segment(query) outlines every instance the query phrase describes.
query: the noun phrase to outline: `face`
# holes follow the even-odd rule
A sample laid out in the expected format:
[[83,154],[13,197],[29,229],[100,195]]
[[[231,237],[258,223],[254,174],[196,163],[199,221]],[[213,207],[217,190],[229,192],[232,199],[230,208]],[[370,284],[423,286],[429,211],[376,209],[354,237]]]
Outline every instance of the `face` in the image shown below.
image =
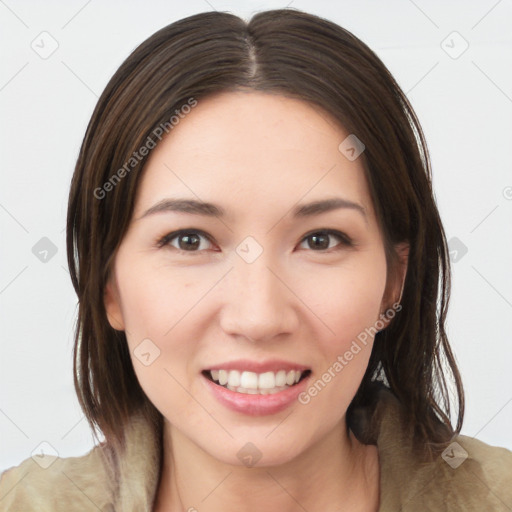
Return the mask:
[[[130,227],[116,254],[104,301],[111,326],[125,331],[136,375],[146,394],[176,434],[221,462],[241,465],[250,441],[262,455],[261,462],[271,465],[293,460],[343,425],[347,407],[356,392],[368,364],[378,315],[384,310],[387,269],[384,248],[360,159],[350,160],[337,148],[349,134],[318,109],[298,100],[256,92],[223,93],[201,101],[152,152],[140,183]],[[227,379],[231,390],[221,385]]]

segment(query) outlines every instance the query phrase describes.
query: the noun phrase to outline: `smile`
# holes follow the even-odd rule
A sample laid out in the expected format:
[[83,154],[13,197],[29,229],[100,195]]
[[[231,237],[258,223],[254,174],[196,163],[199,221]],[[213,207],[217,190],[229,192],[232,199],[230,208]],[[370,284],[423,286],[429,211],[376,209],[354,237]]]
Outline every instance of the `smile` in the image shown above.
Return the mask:
[[207,370],[203,372],[205,376],[215,383],[227,389],[237,393],[266,395],[278,393],[292,387],[310,374],[310,370],[288,370],[269,371],[262,373],[258,373],[250,371],[229,370],[222,369],[218,370]]
[[249,416],[262,416],[275,414],[285,410],[293,404],[297,402],[297,398],[307,387],[313,371],[306,366],[281,360],[262,362],[257,362],[249,360],[238,360],[215,366],[211,366],[201,372],[205,386],[213,398],[221,405],[232,411]]

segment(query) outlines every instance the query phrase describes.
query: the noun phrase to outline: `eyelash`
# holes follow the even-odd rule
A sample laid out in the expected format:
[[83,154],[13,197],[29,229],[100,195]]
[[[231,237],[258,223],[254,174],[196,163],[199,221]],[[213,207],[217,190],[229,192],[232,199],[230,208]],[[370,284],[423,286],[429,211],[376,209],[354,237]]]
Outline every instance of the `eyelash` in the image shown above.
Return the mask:
[[[322,229],[308,232],[300,241],[299,245],[314,235],[330,235],[336,237],[340,240],[339,244],[333,247],[318,250],[310,249],[311,251],[321,253],[327,253],[335,250],[339,250],[344,247],[347,248],[354,247],[355,245],[354,241],[347,235],[340,231],[329,229]],[[170,245],[170,242],[181,235],[199,235],[207,239],[210,243],[214,244],[210,236],[202,230],[192,228],[175,231],[165,235],[157,241],[157,247],[160,248]],[[189,251],[176,248],[178,247],[170,246],[181,254],[198,254],[203,251]]]

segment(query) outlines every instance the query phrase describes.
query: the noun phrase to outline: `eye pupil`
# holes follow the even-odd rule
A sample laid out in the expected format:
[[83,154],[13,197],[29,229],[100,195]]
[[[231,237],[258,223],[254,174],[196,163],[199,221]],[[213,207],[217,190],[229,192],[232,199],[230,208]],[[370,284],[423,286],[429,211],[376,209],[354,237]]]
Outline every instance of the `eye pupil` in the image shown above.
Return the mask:
[[329,246],[329,236],[326,234],[316,234],[310,236],[310,240],[314,243],[309,246],[313,248],[327,249]]
[[[193,234],[184,234],[179,237],[179,243],[180,249],[187,250],[196,249],[200,244],[200,239],[197,235]],[[181,243],[183,242],[181,241],[185,241],[185,245]]]

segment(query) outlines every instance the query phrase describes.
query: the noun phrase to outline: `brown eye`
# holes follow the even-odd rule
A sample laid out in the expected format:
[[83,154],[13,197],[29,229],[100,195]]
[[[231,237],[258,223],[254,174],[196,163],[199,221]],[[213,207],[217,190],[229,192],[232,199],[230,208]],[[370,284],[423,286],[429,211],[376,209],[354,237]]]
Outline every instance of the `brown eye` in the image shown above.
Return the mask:
[[184,234],[177,237],[179,249],[184,250],[193,250],[197,249],[200,245],[201,240],[197,234],[192,233],[190,234]]
[[324,250],[329,248],[330,241],[329,239],[331,235],[325,234],[320,234],[316,235],[311,235],[308,239],[310,243],[309,244],[310,248],[319,249],[320,249]]
[[183,230],[168,234],[158,244],[160,247],[169,246],[181,251],[192,252],[198,252],[210,248],[211,243],[207,235],[198,231],[183,231]]
[[312,249],[318,252],[327,250],[339,246],[351,246],[352,243],[349,237],[340,232],[328,230],[311,233],[304,237],[302,244],[307,243],[307,248]]

